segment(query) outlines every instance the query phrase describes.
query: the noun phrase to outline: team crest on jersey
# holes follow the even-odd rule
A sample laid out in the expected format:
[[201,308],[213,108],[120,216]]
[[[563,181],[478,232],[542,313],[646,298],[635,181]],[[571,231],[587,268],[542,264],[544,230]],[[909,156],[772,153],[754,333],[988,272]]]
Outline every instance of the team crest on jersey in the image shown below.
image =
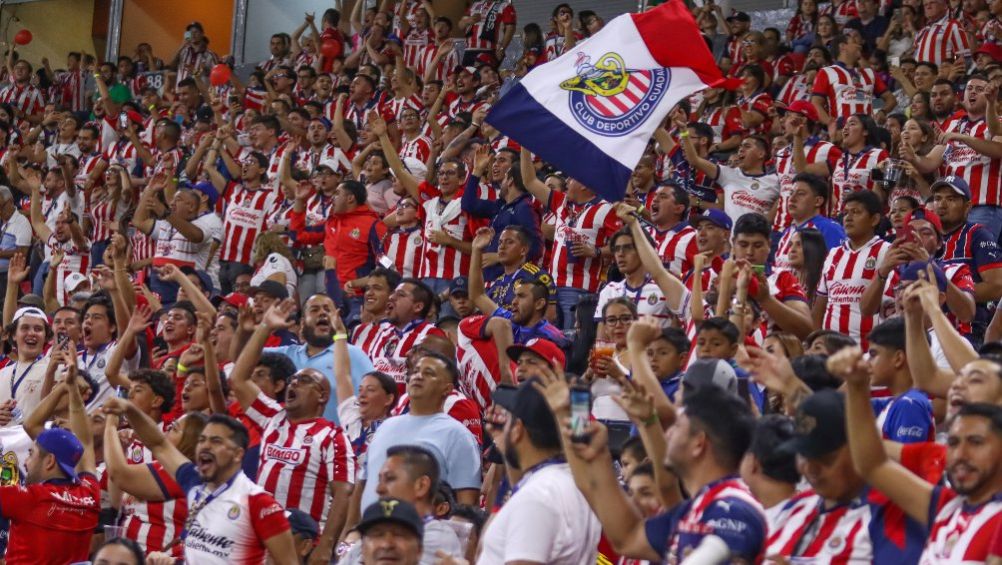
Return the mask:
[[143,460],[143,451],[142,447],[138,445],[134,445],[131,450],[130,456],[130,460],[134,463],[141,463]]
[[656,304],[658,299],[657,295],[652,293],[648,298],[647,300],[648,304],[652,306]]
[[423,241],[423,239],[421,235],[415,235],[413,239],[413,241],[414,245],[418,245],[418,246],[422,245]]
[[392,357],[395,351],[398,344],[398,340],[392,339],[387,342],[384,347],[384,351],[383,352],[385,357]]
[[97,365],[98,369],[104,369],[106,365],[106,361],[104,358],[100,358],[99,360],[98,358]]
[[227,514],[228,519],[235,521],[240,517],[241,511],[239,505],[232,505]]
[[20,468],[18,464],[18,457],[14,451],[8,451],[1,456],[0,461],[0,486],[8,486],[20,484]]
[[840,536],[836,535],[829,540],[828,545],[829,549],[833,552],[838,552],[842,549],[845,544],[845,540]]
[[863,267],[867,270],[871,270],[875,268],[876,266],[876,259],[873,257],[869,257],[865,262]]
[[359,239],[361,234],[360,229],[356,227],[350,232],[350,236],[354,239]]
[[560,82],[560,88],[569,91],[569,108],[576,121],[587,130],[607,137],[619,137],[629,134],[644,124],[652,114],[667,91],[671,80],[671,71],[666,68],[643,70],[628,69],[622,57],[616,52],[604,53],[594,65],[589,55],[579,52],[575,64],[576,76]]
[[753,182],[750,186],[750,190],[754,191],[759,189],[760,187],[759,183],[757,182]]
[[313,442],[313,436],[308,435],[303,438],[303,444],[306,445],[311,445]]

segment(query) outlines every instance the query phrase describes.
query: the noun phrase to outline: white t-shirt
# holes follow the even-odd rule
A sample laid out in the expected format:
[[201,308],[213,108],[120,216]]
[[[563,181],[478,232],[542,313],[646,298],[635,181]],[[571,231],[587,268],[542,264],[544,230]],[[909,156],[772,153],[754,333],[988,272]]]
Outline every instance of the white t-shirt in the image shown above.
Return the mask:
[[0,370],[0,404],[14,398],[23,418],[27,418],[42,400],[41,390],[47,368],[51,358],[46,355],[30,363],[24,363],[14,362]]
[[276,253],[271,253],[266,258],[263,264],[257,269],[252,277],[250,284],[252,287],[258,285],[273,274],[280,273],[284,275],[287,292],[292,296],[296,290],[298,278],[294,267],[288,259],[280,254]]
[[223,229],[222,222],[216,214],[211,212],[202,215],[191,222],[202,231],[203,237],[201,241],[195,242],[188,240],[180,231],[165,220],[157,220],[149,236],[156,241],[155,264],[172,263],[182,266],[193,266],[197,269],[204,270],[208,261],[213,241],[218,242],[222,240]]
[[558,565],[578,565],[596,562],[601,525],[575,484],[568,465],[564,462],[545,466],[523,478],[512,496],[491,521],[482,535],[482,550],[477,565],[503,565],[508,562],[521,560]]
[[[0,250],[11,250],[20,247],[27,247],[30,245],[33,231],[29,220],[22,214],[15,209],[10,219],[6,222],[0,222]],[[9,259],[0,259],[0,272],[6,272],[8,268]]]
[[606,304],[614,298],[626,297],[632,299],[637,306],[639,316],[653,316],[666,326],[670,323],[671,313],[663,293],[655,282],[649,281],[637,289],[630,287],[624,280],[609,282],[600,291],[594,317],[596,322],[602,322],[602,312]]
[[750,175],[743,173],[740,169],[719,165],[717,180],[724,193],[724,211],[734,222],[741,216],[752,211],[766,216],[780,195],[780,188],[779,177],[773,173],[768,173],[760,175]]

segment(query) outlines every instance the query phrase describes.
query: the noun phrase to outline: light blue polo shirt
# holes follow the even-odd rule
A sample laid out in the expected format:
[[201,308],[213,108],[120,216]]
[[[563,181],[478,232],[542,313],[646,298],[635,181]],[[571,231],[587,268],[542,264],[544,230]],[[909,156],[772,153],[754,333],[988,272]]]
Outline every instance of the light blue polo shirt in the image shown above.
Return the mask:
[[[315,369],[325,376],[331,384],[332,397],[327,403],[323,417],[338,424],[337,407],[344,399],[336,398],[336,386],[334,374],[334,343],[312,357],[308,354],[306,344],[298,344],[265,348],[264,353],[281,353],[290,358],[298,371],[307,368]],[[366,374],[375,370],[372,362],[362,349],[352,344],[348,345],[353,391],[357,391],[362,378]]]

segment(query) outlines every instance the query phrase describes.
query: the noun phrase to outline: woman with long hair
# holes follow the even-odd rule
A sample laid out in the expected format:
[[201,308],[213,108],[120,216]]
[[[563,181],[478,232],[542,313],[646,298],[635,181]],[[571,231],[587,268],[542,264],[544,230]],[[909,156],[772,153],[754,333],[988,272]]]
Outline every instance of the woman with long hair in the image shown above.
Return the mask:
[[[105,422],[104,439],[105,461],[113,497],[116,490],[124,492],[120,513],[127,517],[122,525],[124,538],[140,539],[140,532],[146,532],[144,549],[147,553],[155,551],[167,551],[177,558],[181,557],[182,544],[174,543],[179,537],[187,517],[187,505],[184,491],[157,461],[152,461],[149,465],[129,464],[118,434],[119,416],[108,414]],[[166,432],[167,439],[188,459],[194,460],[198,439],[208,420],[204,414],[192,412],[173,422]]]
[[279,233],[271,232],[261,232],[256,240],[252,257],[252,261],[255,268],[251,281],[252,286],[258,285],[266,279],[275,280],[285,285],[291,297],[297,288],[297,272],[293,264],[293,257],[292,252]]
[[537,66],[546,62],[547,60],[544,37],[540,25],[533,22],[524,26],[523,31],[523,53],[521,63],[526,73]]
[[820,281],[825,260],[828,252],[828,248],[823,236],[819,230],[812,228],[803,228],[794,234],[788,258],[791,271],[795,274],[808,296],[808,305],[813,306],[816,296],[816,292]]
[[889,214],[889,219],[892,226],[889,235],[892,239],[899,232],[903,225],[905,217],[913,211],[919,208],[921,205],[919,200],[912,196],[907,195],[903,195],[892,198]]
[[[795,52],[805,52],[810,46],[809,37],[814,31],[819,15],[817,4],[817,0],[798,0],[796,11],[789,23],[786,30],[786,42],[792,46]],[[808,42],[803,42],[806,37]]]
[[593,402],[592,414],[598,419],[615,421],[628,420],[628,416],[613,399],[621,392],[619,381],[629,375],[631,371],[626,339],[630,326],[638,318],[637,305],[631,297],[619,297],[610,300],[603,306],[601,319],[603,323],[605,347],[598,340],[593,348],[589,366],[582,377],[586,381],[591,383]]
[[927,121],[934,119],[932,115],[931,106],[931,102],[929,93],[924,91],[917,91],[912,95],[908,109],[908,114],[909,118],[918,120]]
[[894,14],[890,19],[886,32],[876,42],[877,49],[886,52],[888,57],[900,57],[908,55],[913,51],[914,39],[917,30],[921,28],[917,21],[917,12],[912,6],[903,5],[896,9]]
[[839,27],[834,18],[829,15],[820,15],[817,19],[813,36],[813,45],[823,47],[827,49],[831,52],[832,42],[839,32]]
[[908,160],[917,156],[922,158],[929,153],[935,145],[939,134],[938,130],[928,121],[913,118],[906,121],[901,131],[897,154],[900,158],[893,163],[902,168],[900,180],[890,191],[889,200],[892,201],[898,197],[907,195],[921,201],[931,196],[930,186],[933,179],[920,173]]
[[847,118],[842,129],[842,154],[831,173],[832,185],[832,196],[829,202],[828,215],[833,217],[841,213],[844,199],[848,194],[861,190],[871,190],[877,192],[886,202],[886,193],[871,178],[870,171],[888,158],[888,152],[880,147],[878,128],[872,118],[866,114],[854,114]]
[[121,219],[133,205],[135,199],[130,177],[127,171],[120,164],[111,164],[104,173],[104,183],[94,186],[88,196],[84,223],[92,235],[91,256],[92,266],[103,264],[104,252],[110,244],[111,238],[116,231]]

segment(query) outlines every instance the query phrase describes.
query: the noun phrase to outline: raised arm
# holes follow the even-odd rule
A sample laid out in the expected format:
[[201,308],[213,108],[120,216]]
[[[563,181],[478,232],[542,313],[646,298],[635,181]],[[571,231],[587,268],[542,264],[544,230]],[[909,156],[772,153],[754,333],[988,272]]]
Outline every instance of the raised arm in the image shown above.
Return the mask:
[[252,373],[257,364],[267,339],[274,330],[287,329],[293,324],[288,320],[295,307],[295,302],[291,299],[286,299],[280,303],[272,305],[266,312],[261,322],[254,331],[238,356],[230,376],[230,386],[242,408],[246,411],[259,395],[261,391],[251,378]]
[[171,476],[176,479],[177,470],[183,465],[190,462],[166,437],[153,420],[133,404],[126,400],[113,397],[104,404],[102,411],[107,415],[126,416],[136,435],[145,446],[152,451],[154,456]]
[[680,279],[668,271],[664,266],[656,250],[634,214],[637,209],[623,202],[616,204],[616,212],[623,223],[629,226],[637,252],[644,268],[652,277],[665,297],[669,309],[676,312],[683,307],[688,291]]
[[[676,414],[674,407],[658,381],[646,352],[648,346],[661,335],[661,325],[653,318],[645,316],[632,323],[627,334],[627,348],[632,372],[631,376],[634,381],[644,387],[652,396],[653,409],[663,429],[674,423]],[[661,461],[652,457],[653,461]]]
[[31,224],[36,236],[43,242],[47,240],[52,232],[46,223],[41,208],[41,203],[42,199],[40,191],[40,180],[35,172],[32,170],[33,175],[29,174],[24,177],[29,186],[31,191],[30,202],[30,216]]
[[469,273],[469,297],[474,306],[483,313],[489,316],[498,309],[498,305],[486,294],[482,268],[476,268],[483,261],[483,252],[493,239],[494,235],[494,229],[487,227],[482,227],[477,230],[474,238],[471,251],[471,267]]
[[204,367],[210,407],[213,413],[227,414],[226,399],[223,390],[216,352],[211,341],[211,329],[215,319],[215,314],[201,310],[196,313],[198,317],[195,341],[203,350]]
[[132,355],[127,355],[130,350],[134,351],[136,347],[136,340],[151,324],[152,311],[149,305],[141,305],[134,310],[126,326],[120,330],[119,338],[109,357],[105,372],[109,385],[116,386],[129,387],[131,383],[127,374],[122,374],[121,370],[124,360]]
[[334,337],[334,349],[333,353],[334,361],[335,391],[336,397],[339,403],[357,394],[351,376],[351,363],[348,345],[348,331],[337,309],[335,309],[333,321]]
[[69,417],[71,430],[83,446],[83,452],[75,467],[77,471],[96,475],[97,472],[90,419],[85,409],[77,379],[78,370],[75,351],[67,350],[63,352],[63,361],[66,367],[66,375],[65,382],[68,390],[69,402]]
[[165,496],[157,480],[146,465],[138,465],[130,464],[126,458],[118,432],[119,416],[112,414],[106,416],[104,432],[104,460],[108,474],[109,481],[121,490],[143,501],[153,502],[165,500]]
[[17,301],[19,293],[19,286],[27,277],[29,273],[26,263],[25,255],[22,253],[16,253],[10,260],[8,266],[8,273],[7,284],[5,290],[5,299],[3,307],[3,316],[2,321],[3,327],[8,327],[11,323],[17,308]]
[[928,525],[928,512],[932,499],[933,486],[889,459],[882,444],[870,399],[870,367],[863,358],[861,349],[854,346],[841,350],[827,360],[828,371],[846,382],[846,422],[848,441],[854,467],[867,483],[887,496],[909,516],[921,524]]
[[174,264],[166,264],[158,268],[158,275],[162,280],[175,282],[180,288],[184,290],[187,297],[193,304],[198,312],[207,312],[213,319],[217,313],[216,309],[202,291],[188,276],[183,273]]
[[419,186],[420,182],[407,170],[393,145],[387,130],[385,121],[376,112],[370,112],[369,116],[371,131],[377,136],[384,155],[391,169],[401,185],[418,203],[422,202]]
[[546,207],[549,203],[551,193],[551,189],[544,183],[538,179],[530,152],[523,147],[520,152],[520,170],[524,184],[529,193],[539,202]]

